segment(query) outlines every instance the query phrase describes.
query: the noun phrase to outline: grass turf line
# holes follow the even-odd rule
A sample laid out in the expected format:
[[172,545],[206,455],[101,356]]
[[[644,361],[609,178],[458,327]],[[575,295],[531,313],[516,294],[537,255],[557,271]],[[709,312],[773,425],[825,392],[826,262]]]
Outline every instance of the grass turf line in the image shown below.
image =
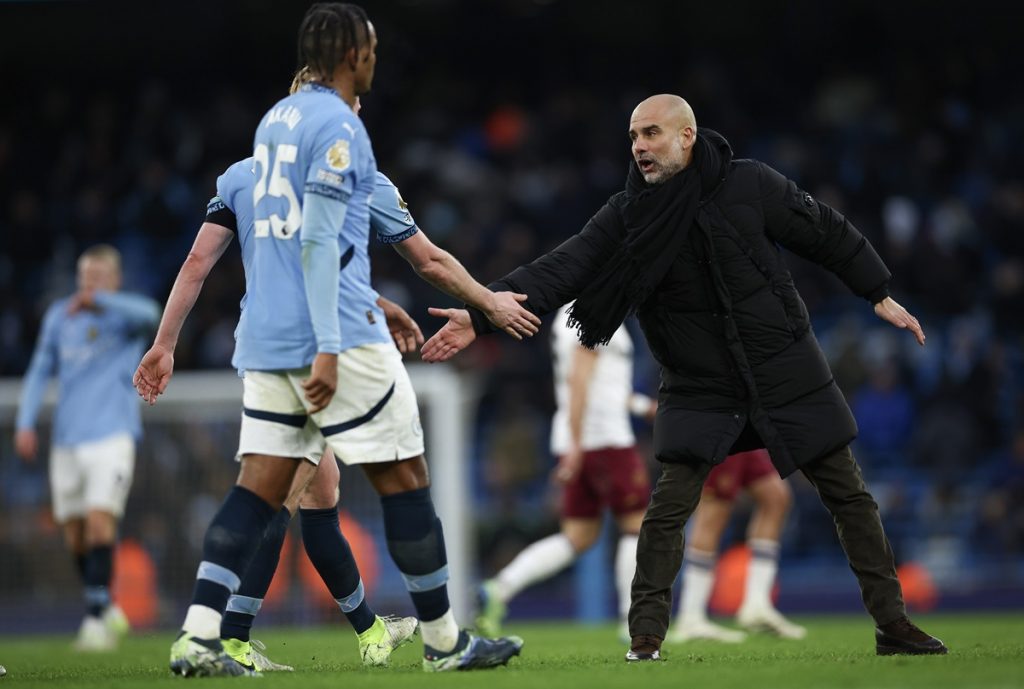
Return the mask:
[[[700,642],[664,646],[665,663],[625,664],[625,647],[617,641],[614,625],[593,627],[562,623],[510,625],[508,631],[526,638],[523,655],[512,660],[510,666],[492,671],[427,675],[420,668],[421,641],[398,650],[389,669],[364,669],[359,663],[355,635],[346,627],[289,630],[272,628],[255,635],[267,644],[270,658],[296,666],[296,673],[272,673],[258,681],[260,689],[337,689],[342,686],[375,689],[435,687],[485,687],[489,689],[537,689],[551,686],[560,689],[655,689],[660,688],[741,689],[849,687],[942,689],[1024,687],[1024,614],[1006,615],[946,615],[915,618],[924,628],[943,639],[952,650],[947,657],[875,657],[871,622],[867,616],[800,618],[810,631],[805,641],[786,641],[757,635],[739,646]],[[39,687],[112,688],[178,686],[182,679],[171,676],[166,663],[173,634],[165,632],[131,637],[115,653],[89,655],[70,651],[71,636],[0,637],[0,664],[6,665],[8,676],[0,679],[0,689]],[[217,684],[247,680],[225,679],[192,681]]]

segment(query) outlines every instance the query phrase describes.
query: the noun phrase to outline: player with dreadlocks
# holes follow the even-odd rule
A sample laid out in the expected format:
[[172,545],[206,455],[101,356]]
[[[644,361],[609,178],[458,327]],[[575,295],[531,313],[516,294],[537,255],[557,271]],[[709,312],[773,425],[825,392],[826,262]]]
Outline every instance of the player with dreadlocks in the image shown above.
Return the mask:
[[[239,478],[207,531],[192,604],[171,654],[171,670],[182,675],[239,675],[250,671],[225,654],[218,635],[228,599],[237,589],[267,527],[284,502],[300,461],[313,458],[324,440],[342,462],[360,464],[382,500],[388,549],[404,578],[421,622],[426,670],[470,669],[504,664],[521,650],[521,639],[483,639],[458,630],[447,596],[448,570],[441,525],[433,509],[415,395],[369,281],[369,201],[378,176],[369,137],[353,110],[357,96],[370,90],[376,59],[376,31],[360,7],[326,2],[310,8],[299,29],[299,66],[309,66],[310,81],[271,108],[258,126],[254,142],[253,255],[246,304],[238,327],[234,366],[245,371]],[[530,335],[536,328],[519,305],[522,296],[505,295],[503,325]],[[335,395],[340,378],[345,394]]]

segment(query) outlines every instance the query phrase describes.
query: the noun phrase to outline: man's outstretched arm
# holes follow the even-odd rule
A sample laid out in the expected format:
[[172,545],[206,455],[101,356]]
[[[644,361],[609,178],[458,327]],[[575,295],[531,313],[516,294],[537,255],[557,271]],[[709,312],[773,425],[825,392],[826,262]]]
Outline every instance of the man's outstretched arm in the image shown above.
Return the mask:
[[206,221],[201,227],[192,248],[181,268],[170,293],[153,345],[143,357],[133,377],[133,382],[140,396],[151,405],[155,404],[157,396],[164,392],[173,373],[173,355],[181,330],[201,291],[205,280],[230,243],[234,233],[226,227]]
[[891,275],[872,245],[842,214],[816,199],[769,166],[760,164],[759,183],[767,233],[770,238],[797,254],[822,266],[837,275],[851,291],[867,300],[873,305],[876,315],[897,327],[909,330],[921,346],[925,344],[925,335],[916,318],[889,296],[889,283]]
[[396,250],[413,268],[420,277],[444,293],[476,308],[497,328],[517,339],[537,333],[541,319],[520,305],[527,299],[526,295],[507,292],[493,292],[477,282],[461,263],[450,253],[436,246],[421,230],[404,240],[393,244]]

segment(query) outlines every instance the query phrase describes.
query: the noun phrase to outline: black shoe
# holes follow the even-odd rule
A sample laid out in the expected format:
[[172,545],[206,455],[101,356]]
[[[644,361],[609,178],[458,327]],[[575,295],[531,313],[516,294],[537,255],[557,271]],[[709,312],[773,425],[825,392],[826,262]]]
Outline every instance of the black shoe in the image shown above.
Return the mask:
[[877,655],[909,655],[942,654],[948,653],[948,649],[942,641],[924,632],[910,621],[907,617],[903,617],[893,622],[878,626],[875,631]]
[[660,647],[663,640],[656,636],[652,635],[639,635],[632,638],[631,647],[625,656],[626,662],[657,661],[661,660],[660,655]]

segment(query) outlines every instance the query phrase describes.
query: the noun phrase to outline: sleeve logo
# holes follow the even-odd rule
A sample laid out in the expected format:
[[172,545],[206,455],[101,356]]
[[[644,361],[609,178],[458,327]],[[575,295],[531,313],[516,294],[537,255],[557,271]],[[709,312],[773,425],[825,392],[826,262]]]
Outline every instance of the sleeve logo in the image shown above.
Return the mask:
[[414,222],[408,209],[408,205],[401,195],[398,189],[395,187],[395,194],[399,209],[405,214],[403,219],[405,223],[410,225]]
[[347,140],[339,139],[329,148],[326,154],[326,162],[332,169],[340,171],[346,170],[350,165],[351,160],[350,155],[350,145]]

